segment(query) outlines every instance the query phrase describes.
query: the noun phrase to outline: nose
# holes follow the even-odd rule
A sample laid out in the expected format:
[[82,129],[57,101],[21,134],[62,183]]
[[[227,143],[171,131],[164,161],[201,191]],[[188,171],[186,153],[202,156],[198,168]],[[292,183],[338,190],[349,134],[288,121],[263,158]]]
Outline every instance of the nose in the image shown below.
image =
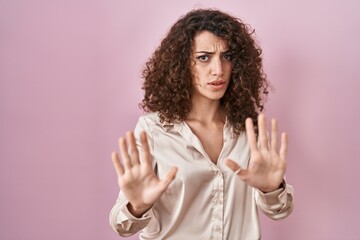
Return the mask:
[[214,57],[212,63],[211,67],[211,71],[212,75],[217,76],[222,76],[223,72],[223,68],[221,59],[215,57],[215,59]]

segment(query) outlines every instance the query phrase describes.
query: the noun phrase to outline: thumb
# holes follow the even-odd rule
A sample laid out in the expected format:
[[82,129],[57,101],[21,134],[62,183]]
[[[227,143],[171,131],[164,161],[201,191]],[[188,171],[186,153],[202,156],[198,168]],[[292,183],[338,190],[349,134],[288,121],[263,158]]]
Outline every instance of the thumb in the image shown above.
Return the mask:
[[229,168],[235,172],[239,170],[240,169],[242,168],[237,164],[237,163],[230,159],[225,159],[225,163]]
[[237,163],[230,159],[225,159],[225,163],[230,169],[234,171],[235,174],[239,176],[242,180],[245,180],[247,176],[248,172],[248,170],[246,169],[241,168]]
[[165,176],[160,182],[164,190],[168,187],[168,186],[174,179],[176,175],[178,169],[176,168],[178,167],[172,167],[167,173]]

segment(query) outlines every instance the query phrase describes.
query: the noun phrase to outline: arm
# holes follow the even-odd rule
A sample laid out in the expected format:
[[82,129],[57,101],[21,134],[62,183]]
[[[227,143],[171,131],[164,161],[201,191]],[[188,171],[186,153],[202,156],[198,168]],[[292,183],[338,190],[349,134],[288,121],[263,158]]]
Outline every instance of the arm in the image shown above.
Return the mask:
[[118,178],[118,183],[121,190],[116,203],[110,213],[110,224],[117,233],[122,236],[129,236],[137,232],[147,226],[153,215],[152,206],[161,196],[165,191],[176,175],[176,168],[170,169],[164,179],[160,180],[154,171],[153,164],[151,157],[151,151],[145,131],[149,133],[149,129],[145,121],[141,120],[135,129],[136,141],[133,132],[127,132],[126,141],[123,137],[119,139],[119,144],[122,161],[121,162],[118,155],[115,151],[112,155],[113,162]]
[[153,216],[153,212],[152,208],[151,208],[139,217],[134,216],[129,210],[128,206],[129,202],[121,190],[114,206],[112,207],[109,218],[110,225],[115,232],[122,236],[127,237],[132,235],[136,233],[148,225],[149,222]]
[[277,135],[277,123],[274,118],[271,122],[271,137],[270,142],[266,133],[266,122],[264,114],[260,114],[258,118],[258,123],[260,147],[257,144],[256,137],[251,119],[246,119],[246,131],[251,153],[248,168],[246,169],[241,168],[237,163],[229,159],[226,160],[226,164],[234,171],[235,171],[242,181],[244,181],[255,189],[255,199],[258,206],[266,215],[274,219],[279,219],[285,217],[290,214],[293,208],[293,188],[284,181],[286,166],[286,161],[287,145],[288,141],[286,133],[283,133],[281,137],[281,145],[280,150],[278,150]]
[[262,211],[266,215],[272,219],[276,220],[284,218],[291,214],[293,207],[293,187],[287,183],[284,179],[279,189],[271,192],[265,193],[258,189],[255,189],[255,198],[257,205]]

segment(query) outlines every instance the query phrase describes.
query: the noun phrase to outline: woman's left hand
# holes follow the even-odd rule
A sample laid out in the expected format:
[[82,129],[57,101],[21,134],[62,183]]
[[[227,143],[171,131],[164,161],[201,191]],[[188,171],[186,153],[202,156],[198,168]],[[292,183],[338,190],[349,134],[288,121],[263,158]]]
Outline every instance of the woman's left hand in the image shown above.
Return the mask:
[[225,164],[234,171],[236,171],[238,176],[246,183],[266,193],[277,190],[283,181],[286,168],[286,158],[288,139],[286,133],[282,133],[280,150],[278,150],[278,140],[277,142],[278,134],[276,118],[271,120],[271,130],[270,141],[268,141],[268,137],[266,131],[266,120],[264,114],[259,114],[258,119],[258,124],[260,147],[258,147],[256,137],[252,120],[250,118],[246,119],[246,131],[251,153],[250,161],[247,169],[243,169],[235,162],[229,159],[226,159]]

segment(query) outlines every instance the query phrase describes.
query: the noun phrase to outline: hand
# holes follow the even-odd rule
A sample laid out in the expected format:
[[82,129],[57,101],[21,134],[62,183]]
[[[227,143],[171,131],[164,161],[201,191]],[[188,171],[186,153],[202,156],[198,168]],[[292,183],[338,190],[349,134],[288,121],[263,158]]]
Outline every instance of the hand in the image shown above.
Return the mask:
[[247,169],[242,169],[237,163],[227,158],[225,164],[234,171],[237,171],[237,175],[245,182],[255,188],[257,188],[264,192],[269,192],[277,190],[283,180],[286,168],[286,156],[288,140],[286,132],[281,134],[281,146],[279,151],[277,150],[278,146],[277,138],[278,132],[276,119],[271,119],[271,133],[270,144],[266,132],[266,120],[264,114],[259,114],[258,119],[259,138],[261,147],[258,148],[252,120],[250,118],[246,119],[246,133],[250,147],[251,155],[249,165]]
[[[175,167],[170,169],[163,180],[159,179],[152,168],[150,153],[146,133],[142,132],[140,135],[140,139],[142,146],[141,154],[142,160],[140,162],[139,153],[136,146],[134,135],[132,132],[127,132],[126,141],[123,137],[119,139],[119,144],[122,160],[124,165],[122,165],[116,152],[112,152],[112,159],[118,178],[118,183],[129,203],[128,207],[130,212],[135,216],[139,217],[149,209],[161,196],[166,190],[168,186],[176,176],[177,168]],[[130,148],[130,156],[128,152],[127,144]]]

